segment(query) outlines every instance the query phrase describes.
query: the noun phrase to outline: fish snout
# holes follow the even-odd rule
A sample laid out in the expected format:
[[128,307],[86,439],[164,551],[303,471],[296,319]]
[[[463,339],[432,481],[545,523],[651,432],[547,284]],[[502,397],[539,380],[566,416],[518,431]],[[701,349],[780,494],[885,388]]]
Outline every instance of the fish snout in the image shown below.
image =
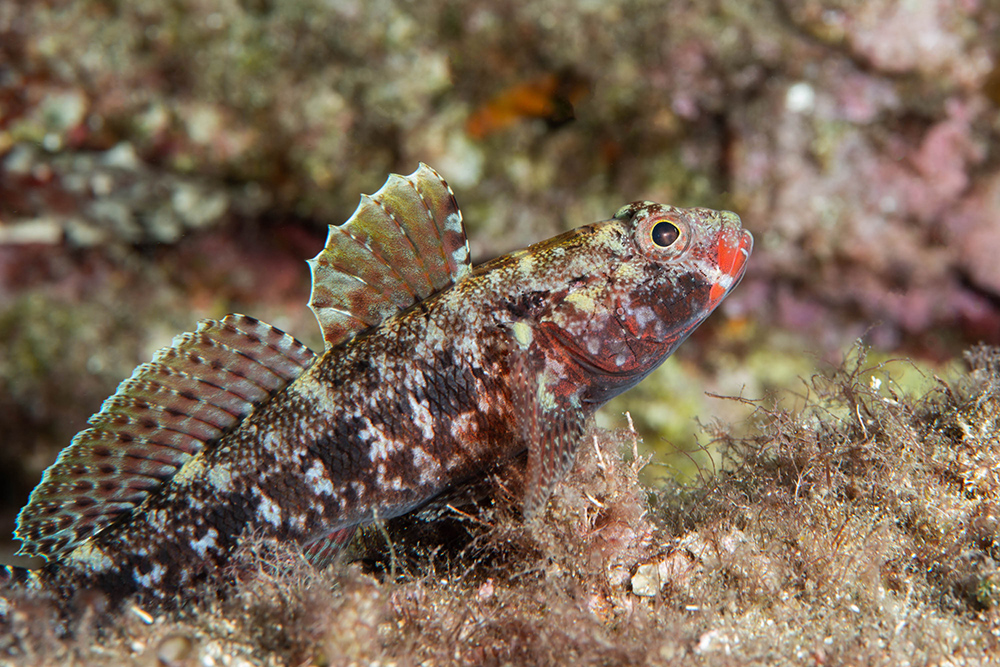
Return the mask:
[[753,235],[745,229],[736,228],[731,230],[726,230],[719,234],[718,249],[719,268],[723,275],[723,279],[713,285],[710,292],[710,299],[712,303],[716,303],[738,284],[745,271],[747,261],[752,251],[753,245]]

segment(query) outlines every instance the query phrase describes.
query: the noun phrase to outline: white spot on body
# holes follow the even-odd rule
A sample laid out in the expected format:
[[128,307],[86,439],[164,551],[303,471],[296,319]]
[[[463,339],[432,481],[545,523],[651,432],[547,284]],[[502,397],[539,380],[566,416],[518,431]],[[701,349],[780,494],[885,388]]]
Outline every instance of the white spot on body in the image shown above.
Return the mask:
[[[143,516],[148,526],[157,532],[161,532],[164,528],[166,524],[167,516],[163,509],[155,509],[144,513]],[[201,505],[201,503],[193,500],[189,503],[193,507],[197,507]]]
[[233,489],[233,481],[231,472],[228,467],[221,465],[212,466],[208,471],[207,478],[210,485],[219,492],[224,493],[230,493]]
[[535,271],[536,260],[534,255],[528,253],[524,253],[517,263],[517,271],[523,276],[531,276]]
[[420,428],[423,439],[429,441],[434,438],[433,423],[433,418],[426,402],[417,402],[412,392],[408,397],[411,410],[413,423]]
[[438,484],[441,469],[439,463],[422,448],[414,446],[413,451],[413,462],[415,466],[419,471],[420,484],[424,485]]
[[334,490],[333,485],[328,476],[325,468],[321,461],[316,460],[305,473],[305,478],[311,489],[318,493],[325,495],[333,495]]
[[486,392],[477,392],[477,407],[480,413],[487,414],[493,411],[494,405],[489,396],[486,395]]
[[84,543],[70,552],[66,557],[66,561],[75,563],[92,572],[105,572],[116,568],[114,563],[104,550],[90,543]]
[[149,589],[158,587],[166,570],[161,564],[154,563],[150,571],[146,574],[140,574],[137,569],[133,571],[133,579],[141,586]]
[[511,327],[516,342],[521,349],[527,349],[531,344],[533,340],[533,333],[530,325],[522,321],[518,321],[513,323]]
[[371,443],[368,450],[369,460],[373,462],[378,461],[385,461],[389,455],[407,447],[406,443],[391,439],[379,431],[376,431],[376,436]]
[[602,346],[600,337],[595,335],[586,336],[586,345],[588,353],[596,357],[600,352]]
[[444,462],[444,468],[447,470],[452,470],[466,463],[467,462],[466,453],[464,452],[457,452],[456,455],[450,458]]
[[554,357],[546,356],[545,363],[544,376],[546,383],[558,381],[559,378],[565,377],[565,365],[560,361]]
[[286,393],[300,395],[305,402],[320,406],[331,405],[333,402],[331,396],[331,389],[329,385],[319,382],[314,376],[314,374],[307,371],[294,382],[285,389]]
[[469,442],[477,432],[477,423],[475,419],[475,413],[470,411],[462,413],[452,420],[450,431],[452,438],[460,442]]
[[642,306],[632,310],[632,315],[635,319],[636,322],[641,329],[645,329],[649,323],[657,319],[655,312],[648,306]]
[[[304,514],[295,514],[290,516],[288,523],[289,527],[300,533],[304,533],[307,523],[307,516]],[[320,506],[320,513],[322,513],[322,509]]]
[[188,485],[194,480],[200,477],[206,466],[203,454],[200,453],[184,463],[171,478],[171,482],[176,485]]
[[446,336],[441,335],[435,348],[439,351],[443,351],[442,341],[450,341],[451,348],[460,363],[472,364],[476,360],[478,360],[481,352],[481,343],[478,336],[474,334],[458,331]]
[[286,449],[284,439],[278,435],[275,431],[270,431],[262,438],[261,443],[266,451],[276,454],[280,452],[284,455],[283,449]]
[[217,538],[219,533],[213,528],[209,528],[205,535],[199,539],[191,542],[190,546],[201,558],[205,558],[208,550],[211,549],[214,551],[218,549]]
[[570,293],[565,297],[564,301],[572,304],[581,310],[589,312],[593,311],[596,307],[596,303],[593,296],[584,291]]
[[276,528],[280,527],[281,523],[281,511],[278,505],[269,497],[257,491],[260,497],[260,502],[257,509],[260,516],[266,521],[271,524]]

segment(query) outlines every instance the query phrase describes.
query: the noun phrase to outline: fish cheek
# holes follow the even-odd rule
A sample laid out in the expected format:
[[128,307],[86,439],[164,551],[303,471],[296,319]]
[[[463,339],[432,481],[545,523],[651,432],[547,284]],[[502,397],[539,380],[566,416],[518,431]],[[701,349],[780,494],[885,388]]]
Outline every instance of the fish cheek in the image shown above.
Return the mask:
[[638,284],[619,304],[616,313],[625,332],[635,340],[646,344],[668,348],[664,354],[669,354],[710,312],[708,307],[710,286],[693,274],[688,273],[669,277],[661,276]]
[[585,367],[600,369],[605,373],[627,372],[633,370],[635,359],[629,344],[629,337],[623,329],[615,311],[616,302],[614,285],[602,276],[575,286],[562,295],[553,295],[553,309],[539,320],[539,329],[547,332],[552,345],[565,350],[575,362]]

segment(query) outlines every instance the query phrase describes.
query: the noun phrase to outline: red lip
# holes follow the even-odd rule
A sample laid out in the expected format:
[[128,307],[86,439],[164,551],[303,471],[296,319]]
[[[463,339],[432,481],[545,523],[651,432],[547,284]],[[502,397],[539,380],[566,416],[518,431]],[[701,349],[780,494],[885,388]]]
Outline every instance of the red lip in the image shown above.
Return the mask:
[[721,234],[718,243],[718,253],[720,269],[734,280],[727,286],[720,284],[713,285],[710,292],[710,300],[714,303],[721,299],[730,289],[736,285],[742,276],[746,266],[746,262],[752,251],[753,239],[751,232],[741,229],[739,235]]

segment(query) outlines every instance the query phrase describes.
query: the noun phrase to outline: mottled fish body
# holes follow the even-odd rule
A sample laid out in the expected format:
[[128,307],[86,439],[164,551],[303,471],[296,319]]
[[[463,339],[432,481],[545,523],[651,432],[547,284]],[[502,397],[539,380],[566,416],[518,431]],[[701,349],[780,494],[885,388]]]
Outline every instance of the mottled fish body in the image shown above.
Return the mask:
[[359,526],[410,512],[452,487],[528,450],[525,516],[536,517],[572,463],[590,417],[599,406],[651,373],[712,311],[741,279],[753,240],[732,213],[637,202],[625,206],[610,220],[588,225],[472,269],[462,219],[449,186],[432,169],[424,165],[408,177],[393,176],[341,226],[331,227],[326,248],[310,262],[314,279],[310,304],[323,330],[327,348],[319,355],[271,326],[240,314],[205,322],[135,370],[49,469],[17,519],[21,552],[48,560],[36,581],[66,593],[95,587],[119,599],[134,593],[166,606],[181,603],[194,584],[219,577],[240,541],[255,533],[299,543],[317,565],[327,561]]

